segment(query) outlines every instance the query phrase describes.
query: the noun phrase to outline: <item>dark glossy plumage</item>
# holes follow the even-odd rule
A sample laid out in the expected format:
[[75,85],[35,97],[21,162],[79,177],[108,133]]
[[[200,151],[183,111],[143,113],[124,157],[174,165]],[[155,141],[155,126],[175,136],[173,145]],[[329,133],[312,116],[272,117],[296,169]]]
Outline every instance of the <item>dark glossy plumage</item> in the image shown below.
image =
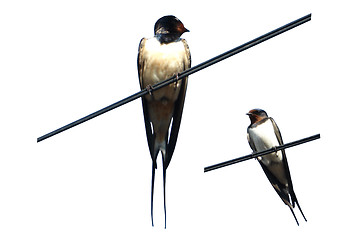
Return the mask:
[[[166,171],[170,163],[175,148],[181,120],[187,85],[187,78],[186,78],[153,92],[149,95],[142,97],[142,101],[145,125],[148,144],[152,161],[152,176],[151,199],[151,208],[152,226],[153,224],[153,200],[155,173],[157,166],[156,162],[159,151],[162,153],[163,167],[163,187],[165,220],[166,218],[165,189]],[[189,68],[191,64],[190,52],[186,41],[179,38],[186,30],[181,22],[173,16],[165,16],[157,21],[155,25],[155,36],[149,39],[143,38],[140,43],[138,57],[138,71],[141,90],[157,83],[173,76]]]
[[[290,173],[285,151],[281,150],[258,158],[260,164],[268,179],[277,193],[285,204],[289,207],[298,225],[299,225],[298,221],[293,210],[296,203],[305,221],[307,221],[298,202],[296,195],[294,191]],[[266,150],[283,144],[282,136],[278,127],[273,118],[269,117],[265,111],[260,109],[252,109],[247,114],[251,121],[251,123],[247,130],[248,141],[253,151],[256,152]]]

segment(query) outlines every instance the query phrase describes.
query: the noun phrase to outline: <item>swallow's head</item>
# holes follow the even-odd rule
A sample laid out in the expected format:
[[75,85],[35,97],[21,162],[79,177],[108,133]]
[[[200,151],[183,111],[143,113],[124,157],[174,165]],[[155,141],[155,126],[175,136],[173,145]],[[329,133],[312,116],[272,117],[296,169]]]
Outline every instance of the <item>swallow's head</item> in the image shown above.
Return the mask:
[[180,37],[184,32],[189,32],[189,30],[185,28],[183,24],[177,17],[170,15],[161,18],[156,21],[154,28],[154,34],[157,36],[170,36],[176,39]]
[[263,119],[268,117],[267,113],[264,110],[260,109],[253,109],[251,110],[246,114],[249,116],[249,117],[251,121],[251,124],[255,123],[262,120]]

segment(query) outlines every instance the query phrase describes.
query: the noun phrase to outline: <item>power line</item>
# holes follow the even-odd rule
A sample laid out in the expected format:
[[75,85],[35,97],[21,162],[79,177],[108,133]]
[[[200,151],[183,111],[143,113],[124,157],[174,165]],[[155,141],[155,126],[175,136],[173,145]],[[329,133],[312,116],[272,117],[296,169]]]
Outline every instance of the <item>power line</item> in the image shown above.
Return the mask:
[[282,33],[292,29],[298,26],[311,20],[311,13],[305,16],[287,24],[263,35],[250,41],[235,48],[204,62],[184,71],[179,74],[152,86],[150,90],[144,89],[134,94],[119,101],[86,116],[53,131],[38,138],[37,139],[37,143],[71,128],[87,121],[91,119],[107,112],[121,106],[134,100],[147,94],[151,91],[155,91],[172,83],[188,76],[212,65],[254,46],[278,35]]
[[234,164],[245,161],[250,159],[259,157],[268,154],[281,150],[288,148],[305,143],[311,141],[315,140],[320,138],[320,134],[318,134],[305,138],[292,142],[285,144],[263,151],[251,154],[231,160],[210,166],[204,168],[204,172],[206,172],[231,165]]

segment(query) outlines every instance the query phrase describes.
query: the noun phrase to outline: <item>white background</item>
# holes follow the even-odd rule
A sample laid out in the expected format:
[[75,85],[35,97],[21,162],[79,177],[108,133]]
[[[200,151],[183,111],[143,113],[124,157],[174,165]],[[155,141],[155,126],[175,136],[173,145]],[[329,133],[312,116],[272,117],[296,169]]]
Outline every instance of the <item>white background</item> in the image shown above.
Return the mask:
[[[127,239],[272,239],[339,238],[339,156],[338,152],[339,116],[339,15],[334,1],[238,1],[141,1],[66,1],[2,1],[0,5],[0,101],[1,105],[0,146],[0,239]],[[165,15],[172,14],[178,17],[190,31],[182,36],[189,42],[193,66],[301,17],[313,13],[311,21],[202,71],[190,76],[182,122],[176,149],[167,173],[167,227],[165,231],[162,203],[161,170],[157,171],[155,191],[155,227],[151,227],[150,206],[151,162],[145,133],[141,102],[137,100],[39,143],[36,138],[139,91],[136,60],[139,41],[143,37],[152,37],[155,20]],[[252,160],[203,174],[203,167],[251,153],[246,138],[246,129],[250,122],[245,113],[254,108],[263,108],[279,125],[285,143],[320,133],[321,139],[288,149],[287,155],[296,194],[309,222],[304,222],[298,208],[295,212],[301,224],[298,228],[289,210],[272,188],[258,163]]]

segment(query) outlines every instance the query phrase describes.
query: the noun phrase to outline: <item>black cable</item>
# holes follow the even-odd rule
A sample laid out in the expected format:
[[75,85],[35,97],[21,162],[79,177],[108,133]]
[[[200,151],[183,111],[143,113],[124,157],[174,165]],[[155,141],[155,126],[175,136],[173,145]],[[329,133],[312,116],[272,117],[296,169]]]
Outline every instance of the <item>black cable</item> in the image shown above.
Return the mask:
[[291,147],[301,144],[318,139],[320,138],[320,134],[317,134],[312,136],[305,138],[292,142],[285,144],[263,151],[251,154],[231,160],[210,166],[204,168],[204,172],[206,172],[227,166],[237,163],[241,162],[254,158],[258,157],[275,152],[281,150]]
[[104,108],[86,116],[62,127],[42,136],[37,139],[37,143],[57,134],[87,121],[102,114],[121,106],[134,100],[145,95],[151,91],[155,91],[174,82],[179,80],[210,66],[254,46],[278,35],[311,20],[311,13],[305,16],[283,26],[265,34],[246,43],[226,52],[193,67],[184,71],[176,76],[163,81],[152,86],[150,90],[144,89],[130,96],[123,99]]

